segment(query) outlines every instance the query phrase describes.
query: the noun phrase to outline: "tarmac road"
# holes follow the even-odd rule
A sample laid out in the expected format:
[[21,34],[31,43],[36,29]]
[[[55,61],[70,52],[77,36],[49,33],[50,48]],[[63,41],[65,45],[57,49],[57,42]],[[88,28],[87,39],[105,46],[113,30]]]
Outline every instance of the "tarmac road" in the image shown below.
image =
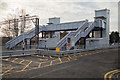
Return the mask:
[[[46,67],[24,71],[16,73],[9,74],[7,75],[3,75],[3,78],[103,78],[104,80],[105,75],[105,73],[107,77],[108,75],[106,74],[107,72],[115,70],[119,68],[118,65],[118,53],[120,53],[120,48],[116,48],[114,49],[99,50],[95,51],[89,52],[84,55],[81,55],[75,59],[65,63],[62,63]],[[119,71],[117,74],[113,75],[114,78],[119,78],[120,80],[119,74],[120,76]]]

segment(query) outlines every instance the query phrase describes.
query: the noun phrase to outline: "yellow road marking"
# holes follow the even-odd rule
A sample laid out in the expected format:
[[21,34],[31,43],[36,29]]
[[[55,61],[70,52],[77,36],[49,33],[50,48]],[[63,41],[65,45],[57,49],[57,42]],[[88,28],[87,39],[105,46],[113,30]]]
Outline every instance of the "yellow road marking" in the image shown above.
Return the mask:
[[52,59],[51,55],[50,58]]
[[12,62],[13,62],[19,58],[15,58]]
[[37,55],[37,57],[41,57],[43,56]]
[[49,59],[47,59],[40,59],[40,61],[45,61]]
[[[35,67],[33,68],[32,68],[24,70],[25,71],[36,69],[39,69]],[[22,72],[22,70],[18,71],[16,71],[12,73]],[[62,63],[55,63],[57,64],[53,64],[53,65],[60,64]],[[49,65],[45,65],[47,66],[43,66],[46,67],[51,66]],[[9,74],[13,74],[11,73],[6,73]],[[65,62],[64,61],[64,63],[65,63]]]
[[54,59],[56,60],[51,60],[53,61],[57,61],[59,59]]
[[107,80],[107,75],[113,72],[117,71],[119,70],[112,70],[114,71],[107,72],[104,76],[104,80]]
[[3,75],[8,72],[12,70],[14,67],[10,68],[10,69],[6,71],[2,74],[0,75]]
[[85,55],[81,55],[79,56],[83,56]]
[[[20,64],[19,62],[20,65],[23,61],[27,61],[30,62],[30,60],[25,60],[27,59],[23,60],[25,59],[20,59],[22,60]],[[32,62],[39,63],[41,62],[32,61]]]
[[20,64],[26,60],[23,60],[18,63]]
[[21,71],[24,71],[32,62],[31,60]]
[[71,57],[69,55],[68,57],[71,59]]
[[[38,66],[37,68],[35,67],[33,68],[32,68],[24,70],[25,71],[36,69],[38,69]],[[17,71],[13,72],[13,73],[22,72],[22,70]],[[60,64],[62,63],[55,63],[57,64],[51,64],[53,65]],[[47,66],[43,66],[46,67],[51,65],[47,65],[45,65]],[[13,74],[11,73],[6,73],[9,74]],[[67,61],[63,63],[69,62]],[[53,61],[55,61],[54,59]]]
[[46,57],[43,55],[44,56],[37,55],[33,55],[31,56],[40,57]]
[[95,53],[99,53],[101,52],[97,52]]
[[52,62],[51,60],[50,65],[52,65],[53,61]]
[[67,59],[70,61],[70,59],[68,57]]
[[[33,68],[25,70],[15,71],[18,72],[27,71],[28,70],[37,69],[39,68]],[[56,63],[59,64],[63,63],[60,58],[58,58],[61,63]],[[50,66],[51,65],[48,65],[44,67]],[[20,61],[23,62],[25,60]],[[70,55],[69,58],[71,58]],[[51,60],[54,61],[56,60]],[[28,66],[30,65],[29,63]],[[56,64],[51,64],[54,65]],[[28,59],[27,61],[29,61]],[[68,62],[67,60],[66,62]],[[45,63],[44,61],[43,63]],[[10,74],[9,72],[8,74]],[[37,63],[38,63],[38,62],[37,61]],[[27,67],[27,66],[26,65],[26,67]],[[25,69],[25,68],[24,67],[24,69]]]
[[[32,68],[30,69],[26,69],[23,71],[34,69],[38,69],[36,68]],[[15,71],[18,72],[22,72],[20,71]],[[25,61],[29,61],[31,60],[27,60]],[[60,61],[63,63],[65,62]],[[44,54],[43,57],[45,57]],[[71,58],[70,55],[69,58]],[[57,63],[60,64],[62,63]],[[54,65],[56,64],[51,64]],[[60,58],[59,60],[61,60]],[[38,63],[37,61],[36,63]],[[75,56],[76,56],[76,55],[75,54]],[[54,61],[54,60],[53,59],[53,61]],[[66,62],[67,62],[67,61],[66,60]],[[28,64],[28,66],[29,66],[29,65]],[[8,72],[8,74],[9,74],[9,73]]]
[[38,66],[39,69],[41,65],[41,62]]
[[[46,63],[50,61],[44,61],[46,62],[41,62],[42,63]],[[57,59],[53,60],[51,61],[56,61]],[[33,61],[36,63],[41,63],[39,62],[37,62]]]
[[38,56],[39,58],[39,55],[35,55]]
[[1,65],[4,66],[11,66],[13,65],[3,64]]
[[1,59],[7,61],[10,59],[8,58],[6,59]]
[[93,53],[88,53],[91,54]]
[[25,64],[18,62],[20,63],[14,61],[18,59],[17,58],[12,61],[8,61],[11,62],[18,64],[22,64],[25,65]]
[[70,61],[66,61],[64,62],[68,62]]
[[61,64],[62,62],[60,58],[58,58],[60,62]]
[[113,75],[120,72],[120,71],[116,71],[114,72],[111,74],[110,74],[109,78],[111,79]]

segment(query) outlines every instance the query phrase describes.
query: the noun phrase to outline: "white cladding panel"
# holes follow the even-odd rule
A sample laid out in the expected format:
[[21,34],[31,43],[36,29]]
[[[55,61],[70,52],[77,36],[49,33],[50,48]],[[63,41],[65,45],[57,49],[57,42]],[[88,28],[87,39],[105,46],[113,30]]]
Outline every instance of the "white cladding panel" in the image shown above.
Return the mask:
[[95,13],[95,17],[99,17],[102,16],[107,17],[106,10],[106,9],[102,10],[96,10]]
[[60,24],[60,18],[55,18],[57,17],[53,18],[49,18],[49,23],[58,24]]
[[109,45],[106,40],[105,38],[88,38],[86,41],[86,49],[91,49],[100,48],[104,48],[109,46]]
[[55,34],[54,36],[53,34],[54,38],[50,38],[45,40],[40,40],[39,43],[39,48],[45,48],[46,45],[46,48],[55,48],[57,43],[60,39],[60,32],[55,32]]
[[[101,23],[103,23],[102,25],[103,29],[104,27],[105,29],[104,33],[103,33],[106,38],[103,39],[106,39],[107,44],[109,44],[109,25],[110,17],[109,19],[110,14],[110,10],[106,9],[102,9],[104,10],[95,10],[95,17],[99,19],[99,17],[102,17],[102,16],[106,18],[107,19],[103,19],[106,20]],[[100,18],[100,19],[101,19],[102,18]]]
[[85,21],[79,21],[75,22],[71,22],[65,23],[56,24],[46,25],[45,27],[45,31],[50,31],[57,30],[55,31],[60,30],[71,30],[69,29],[73,30],[71,29],[76,29],[80,27]]

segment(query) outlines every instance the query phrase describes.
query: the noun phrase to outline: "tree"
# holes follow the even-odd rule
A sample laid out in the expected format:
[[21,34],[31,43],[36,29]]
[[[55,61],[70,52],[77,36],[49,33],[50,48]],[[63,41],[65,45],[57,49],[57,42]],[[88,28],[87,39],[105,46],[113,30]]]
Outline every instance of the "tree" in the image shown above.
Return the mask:
[[[4,36],[9,37],[15,37],[21,34],[22,30],[22,19],[20,16],[26,15],[26,13],[24,9],[18,9],[18,8],[12,11],[14,12],[10,14],[7,14],[9,15],[5,18],[3,19],[8,22],[7,23],[7,24],[2,25],[2,31],[4,35]],[[26,26],[25,31],[27,31],[31,29],[32,28],[31,24],[32,26],[32,21],[28,20],[30,21],[26,21]],[[10,20],[14,20],[14,21],[12,24]],[[18,20],[19,18],[21,21],[19,23]]]
[[119,32],[116,31],[116,32],[113,31],[110,35],[110,43],[118,43],[119,39]]

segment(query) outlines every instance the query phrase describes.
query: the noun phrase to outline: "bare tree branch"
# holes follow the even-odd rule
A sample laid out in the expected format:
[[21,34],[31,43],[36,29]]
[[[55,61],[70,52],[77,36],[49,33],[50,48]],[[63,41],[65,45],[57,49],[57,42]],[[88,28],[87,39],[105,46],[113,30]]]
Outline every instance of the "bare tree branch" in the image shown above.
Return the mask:
[[[22,28],[22,22],[23,24],[22,19],[19,17],[25,15],[26,13],[25,9],[20,9],[16,8],[16,9],[12,11],[15,13],[9,14],[8,15],[6,18],[2,18],[6,21],[7,21],[11,20],[12,18],[12,20],[18,18],[20,18],[21,20],[22,21],[18,23],[18,27],[17,25],[17,21],[15,25],[15,23],[6,24],[3,26],[2,27],[2,31],[5,36],[10,37],[15,37],[21,34]],[[25,32],[31,29],[32,27],[32,21],[26,21],[26,25]],[[16,28],[15,26],[16,24]],[[8,23],[9,23],[10,22],[8,22]]]

